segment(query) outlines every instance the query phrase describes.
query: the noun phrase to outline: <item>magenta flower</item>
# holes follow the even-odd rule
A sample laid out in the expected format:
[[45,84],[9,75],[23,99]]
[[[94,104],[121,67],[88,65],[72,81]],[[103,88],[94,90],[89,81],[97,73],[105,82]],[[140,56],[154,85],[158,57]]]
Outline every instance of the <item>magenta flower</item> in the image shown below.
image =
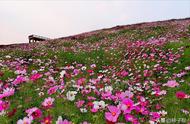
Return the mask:
[[78,75],[80,71],[81,70],[75,69],[74,68],[73,73],[74,75]]
[[12,82],[15,86],[16,85],[20,84],[26,81],[26,78],[22,76],[17,76],[17,78]]
[[4,110],[7,110],[8,109],[10,105],[9,102],[4,101],[0,100],[0,112]]
[[77,85],[82,85],[85,81],[87,79],[83,78],[81,78],[77,80]]
[[149,111],[143,106],[139,107],[141,106],[135,106],[135,110],[143,115],[148,115],[149,113]]
[[91,112],[94,113],[98,112],[98,109],[97,109],[93,107],[93,108],[90,109]]
[[26,112],[28,115],[29,116],[31,116],[35,119],[40,118],[42,116],[42,112],[39,108],[35,107],[29,109],[27,109]]
[[30,78],[30,80],[34,81],[42,77],[42,74],[36,73],[37,74],[33,74]]
[[176,91],[176,96],[178,99],[182,99],[186,98],[187,95],[182,91],[178,91],[177,93]]
[[13,88],[7,88],[5,89],[4,89],[2,94],[0,94],[0,99],[14,95],[15,91],[15,89]]
[[109,121],[113,122],[117,122],[117,120],[121,112],[116,106],[108,106],[108,108],[110,112],[106,112],[105,114],[105,118]]
[[53,94],[58,90],[59,86],[54,86],[50,88],[49,88],[47,92],[48,92],[49,95],[52,95]]
[[122,77],[126,77],[128,74],[128,72],[124,70],[120,72],[120,74]]
[[132,100],[128,98],[127,98],[123,99],[123,100],[120,107],[122,108],[120,109],[124,111],[124,114],[128,113],[132,113],[131,112],[134,108],[134,104]]
[[135,120],[134,116],[130,115],[131,114],[126,114],[125,116],[125,120],[128,122],[133,122]]
[[151,112],[150,115],[151,115],[151,119],[152,121],[156,121],[161,117],[159,113],[157,112]]
[[149,75],[149,70],[144,70],[143,73],[144,73],[144,77],[148,77]]
[[85,102],[84,100],[80,100],[76,102],[76,105],[78,108],[82,107]]
[[127,97],[130,98],[132,98],[134,94],[133,93],[129,91],[125,91],[125,92],[118,93],[117,95],[120,99],[121,100],[122,100]]
[[41,120],[41,124],[52,124],[52,119],[54,119],[50,116],[47,116],[42,119],[44,120]]

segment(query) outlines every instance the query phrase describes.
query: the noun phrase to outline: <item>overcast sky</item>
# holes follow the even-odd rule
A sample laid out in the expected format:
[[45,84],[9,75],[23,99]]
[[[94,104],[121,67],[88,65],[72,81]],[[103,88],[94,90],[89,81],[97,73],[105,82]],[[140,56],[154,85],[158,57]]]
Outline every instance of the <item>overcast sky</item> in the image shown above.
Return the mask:
[[55,38],[72,35],[97,29],[112,27],[118,25],[123,25],[136,23],[141,22],[153,21],[170,19],[175,18],[181,18],[190,17],[190,0],[134,0],[103,0],[88,0],[48,0],[19,0],[0,0],[0,44],[23,43],[28,41],[27,37],[31,34],[36,34],[44,36],[51,38]]

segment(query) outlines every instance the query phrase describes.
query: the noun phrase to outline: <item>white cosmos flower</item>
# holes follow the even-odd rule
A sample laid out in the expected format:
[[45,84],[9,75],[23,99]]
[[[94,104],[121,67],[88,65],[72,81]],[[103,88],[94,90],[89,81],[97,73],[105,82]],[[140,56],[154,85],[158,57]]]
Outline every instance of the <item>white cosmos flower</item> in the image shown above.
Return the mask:
[[94,106],[94,109],[102,109],[106,107],[106,106],[105,102],[101,100],[102,101],[95,101],[93,102]]
[[190,66],[186,67],[185,66],[185,70],[188,70],[186,71],[190,70]]
[[11,57],[12,56],[9,55],[5,56],[5,58],[10,59]]
[[82,113],[86,113],[87,111],[87,109],[85,108],[80,108],[80,110]]
[[74,101],[75,99],[75,97],[77,93],[76,91],[68,91],[66,95],[67,99],[70,101]]
[[7,114],[7,112],[3,110],[0,112],[0,116],[3,116]]
[[88,68],[84,66],[80,69],[82,70],[86,70]]
[[164,110],[157,112],[163,116],[167,115],[167,112]]
[[60,78],[63,78],[66,73],[66,71],[64,70],[60,72]]
[[113,89],[112,86],[106,86],[105,88],[105,92],[112,92]]

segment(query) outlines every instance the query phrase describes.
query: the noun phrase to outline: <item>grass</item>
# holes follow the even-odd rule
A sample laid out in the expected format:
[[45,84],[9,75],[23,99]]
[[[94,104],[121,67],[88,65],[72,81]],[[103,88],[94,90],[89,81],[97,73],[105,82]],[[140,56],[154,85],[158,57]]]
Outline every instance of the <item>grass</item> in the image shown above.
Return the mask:
[[[0,59],[4,59],[4,55],[10,55],[14,58],[23,58],[27,60],[31,59],[36,60],[40,59],[42,62],[42,64],[36,61],[28,64],[28,77],[32,70],[38,70],[41,66],[45,67],[44,73],[54,68],[58,68],[59,72],[61,67],[75,63],[79,63],[84,65],[88,68],[92,64],[96,64],[95,74],[102,70],[104,65],[116,66],[115,71],[118,71],[120,69],[122,61],[125,61],[123,57],[124,49],[115,49],[107,51],[102,46],[98,49],[90,51],[76,52],[70,52],[62,50],[58,51],[50,49],[34,49],[30,51],[24,52],[20,50],[5,51],[0,53]],[[10,97],[5,100],[11,100],[11,105],[8,111],[11,112],[15,107],[17,110],[16,114],[12,117],[0,116],[0,124],[7,124],[14,123],[18,120],[26,116],[24,111],[28,108],[35,106],[40,106],[43,100],[48,97],[47,93],[47,89],[41,87],[45,86],[46,80],[40,79],[34,82],[31,81],[27,83],[20,85],[16,91],[15,95]],[[54,122],[56,121],[58,116],[61,116],[77,124],[83,121],[87,121],[93,124],[105,124],[105,116],[104,118],[105,109],[97,113],[81,113],[79,109],[76,107],[74,102],[69,101],[65,99],[65,97],[61,96],[60,91],[50,97],[56,98],[54,108],[49,110],[45,114],[51,113]],[[184,77],[184,82],[180,83],[180,87],[174,88],[167,88],[167,95],[161,100],[155,99],[155,101],[163,105],[165,110],[168,112],[166,118],[184,118],[190,121],[190,116],[180,112],[182,108],[190,111],[189,107],[190,99],[180,100],[176,98],[175,93],[178,91],[183,91],[189,94],[190,92],[190,79],[189,74]],[[113,41],[119,37],[127,37],[133,41],[140,40],[147,40],[153,37],[158,38],[162,36],[169,29],[161,26],[151,27],[147,29],[139,30],[136,29],[132,30],[121,30],[117,32],[109,34],[100,34],[95,36],[91,36],[81,41],[79,40],[78,42],[91,44],[99,42],[106,38]],[[179,42],[173,42],[169,43],[162,48],[163,51],[167,51],[167,50],[172,48],[173,52],[177,52],[179,47],[184,47],[184,51],[182,56],[177,64],[170,65],[168,69],[170,74],[177,73],[181,70],[190,65],[190,39],[187,37],[181,37]],[[4,73],[0,80],[6,83],[9,78],[16,78],[16,73],[8,67],[2,67],[0,71]],[[120,90],[127,89],[128,85],[119,80],[117,84],[114,79],[111,83],[116,90]],[[81,77],[90,78],[92,77],[86,73],[80,74],[72,79],[76,80]],[[143,68],[144,63],[138,60],[136,64],[134,60],[134,66]],[[62,45],[65,47],[71,47],[75,45],[70,42],[64,42]],[[146,64],[152,66],[156,64],[154,62],[146,61]],[[42,91],[46,94],[40,97],[39,98],[38,92]],[[50,66],[46,64],[51,60],[56,61]],[[59,75],[55,73],[54,77],[57,82],[59,78]],[[78,95],[76,99],[81,99],[85,96]],[[70,80],[65,80],[66,84],[70,85]],[[150,79],[156,79],[158,76],[155,75]],[[126,81],[131,81],[128,77],[123,80]],[[123,116],[119,119],[122,121],[125,120]],[[166,80],[164,78],[159,81],[165,82]],[[150,96],[150,94],[146,92],[145,96]],[[107,103],[114,104],[108,100]],[[143,76],[143,71],[139,73]],[[92,96],[97,96],[94,94],[89,94]],[[121,66],[127,67],[127,64]],[[144,82],[145,78],[140,81]],[[84,98],[85,102],[88,100]],[[68,87],[65,92],[69,89]],[[147,49],[147,54],[149,51]],[[159,75],[163,76],[162,74]]]

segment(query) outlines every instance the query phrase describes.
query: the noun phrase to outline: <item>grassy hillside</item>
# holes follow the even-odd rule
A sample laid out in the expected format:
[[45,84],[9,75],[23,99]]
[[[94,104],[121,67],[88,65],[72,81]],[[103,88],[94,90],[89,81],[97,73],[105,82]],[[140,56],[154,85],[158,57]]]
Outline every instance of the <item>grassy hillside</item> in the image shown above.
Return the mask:
[[190,111],[189,107],[190,101],[190,19],[184,19],[180,20],[174,20],[159,22],[148,23],[126,26],[119,26],[109,29],[105,29],[64,38],[60,38],[49,41],[37,43],[5,46],[0,49],[0,124],[24,123],[61,124],[67,124],[71,123],[78,124],[100,124],[131,123],[136,124],[143,123],[186,123],[190,122]]

